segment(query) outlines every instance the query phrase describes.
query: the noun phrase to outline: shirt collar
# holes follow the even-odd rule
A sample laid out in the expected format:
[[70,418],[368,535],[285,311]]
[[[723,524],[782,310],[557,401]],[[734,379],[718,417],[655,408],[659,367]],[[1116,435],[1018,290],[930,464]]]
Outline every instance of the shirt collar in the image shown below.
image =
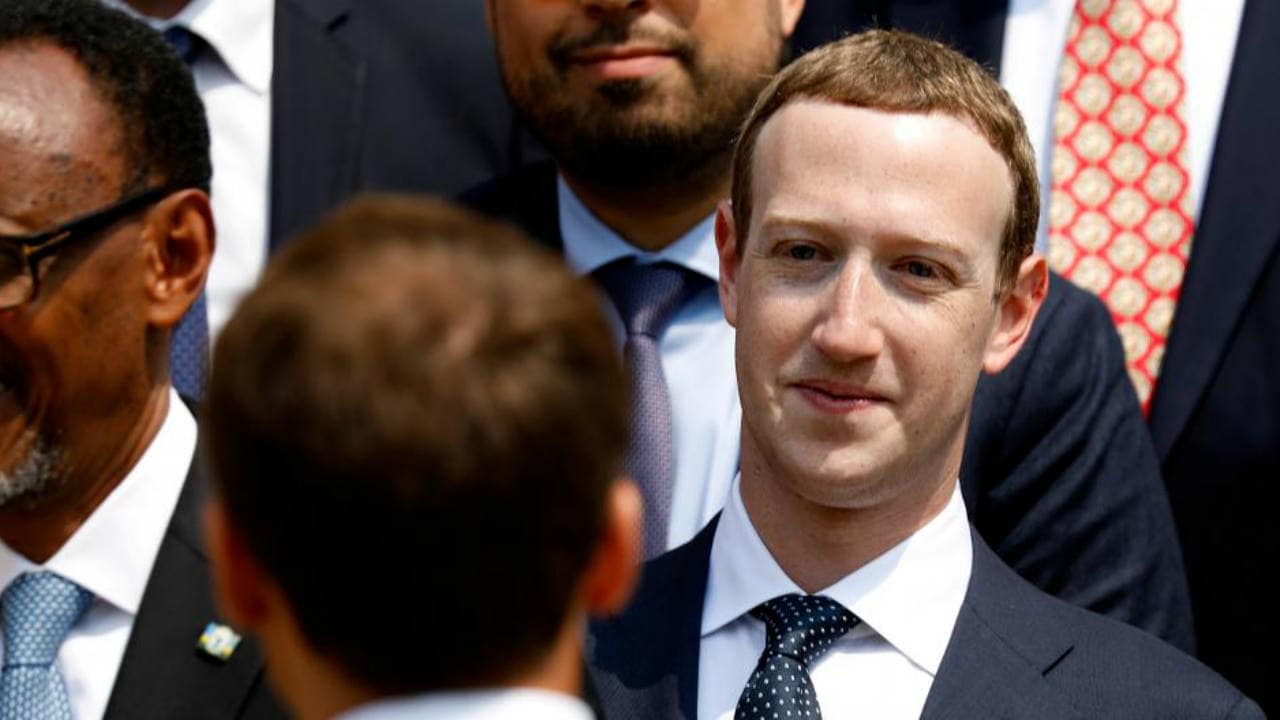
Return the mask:
[[453,720],[500,720],[512,717],[526,718],[530,720],[591,720],[592,714],[588,706],[579,699],[563,693],[529,688],[506,688],[500,689],[429,693],[383,700],[363,705],[338,716],[335,720],[397,720],[411,718],[449,718]]
[[[102,600],[131,615],[136,614],[155,559],[182,489],[195,452],[197,431],[194,419],[175,391],[170,390],[168,413],[153,441],[126,476],[43,567],[74,582]],[[0,542],[0,588],[6,587],[19,573],[41,569]]]
[[[968,587],[972,563],[972,540],[962,497],[957,486],[943,510],[909,538],[819,593],[842,604],[907,658],[932,675],[936,675]],[[736,478],[713,540],[701,633],[704,638],[747,614],[752,608],[778,595],[803,592],[780,568],[752,526],[740,495],[740,478]]]
[[718,280],[719,261],[714,238],[714,213],[697,224],[673,243],[656,252],[646,252],[629,243],[593,214],[572,191],[561,175],[557,182],[557,188],[560,229],[567,263],[578,274],[587,275],[612,261],[626,257],[636,257],[643,263],[666,261],[702,274],[714,282]]
[[174,18],[163,20],[140,15],[122,0],[104,0],[109,4],[143,20],[160,32],[175,26],[185,27],[198,35],[214,49],[221,60],[238,81],[261,96],[269,92],[273,67],[274,27],[274,3],[270,0],[193,0]]

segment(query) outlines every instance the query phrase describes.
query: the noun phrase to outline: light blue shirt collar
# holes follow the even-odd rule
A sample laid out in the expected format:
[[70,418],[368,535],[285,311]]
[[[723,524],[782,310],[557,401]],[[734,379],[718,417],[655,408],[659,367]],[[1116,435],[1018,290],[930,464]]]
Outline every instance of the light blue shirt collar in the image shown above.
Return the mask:
[[558,210],[565,258],[569,266],[579,275],[588,275],[607,264],[621,258],[635,256],[643,263],[666,261],[699,273],[714,281],[718,280],[718,258],[714,241],[714,213],[701,221],[673,243],[657,252],[646,252],[628,242],[593,214],[572,191],[562,176],[557,179]]

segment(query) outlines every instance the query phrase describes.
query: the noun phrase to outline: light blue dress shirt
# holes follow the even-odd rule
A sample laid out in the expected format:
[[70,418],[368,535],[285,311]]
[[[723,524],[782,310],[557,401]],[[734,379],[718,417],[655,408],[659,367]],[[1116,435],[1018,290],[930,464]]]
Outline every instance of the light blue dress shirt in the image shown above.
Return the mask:
[[[708,277],[712,282],[677,311],[660,340],[664,374],[669,388],[673,415],[675,473],[667,547],[675,547],[691,539],[723,506],[738,466],[741,414],[737,391],[734,360],[734,330],[725,321],[715,283],[718,279],[718,259],[714,239],[714,216],[709,216],[672,244],[656,253],[645,252],[627,242],[591,213],[561,178],[558,182],[558,206],[565,259],[577,274],[586,275],[617,259],[634,256],[641,262],[668,261]],[[614,306],[606,297],[603,301],[620,350],[626,333]]]

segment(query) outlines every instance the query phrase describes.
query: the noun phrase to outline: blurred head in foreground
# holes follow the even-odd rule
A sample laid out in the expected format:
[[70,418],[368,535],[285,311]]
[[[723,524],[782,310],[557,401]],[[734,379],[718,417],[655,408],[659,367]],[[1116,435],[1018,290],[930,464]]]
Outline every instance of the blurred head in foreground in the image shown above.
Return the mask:
[[396,197],[374,197],[352,201],[279,255],[225,328],[217,345],[207,404],[208,449],[220,493],[209,509],[210,545],[223,606],[232,619],[259,636],[269,657],[272,680],[301,717],[326,716],[383,696],[500,686],[529,686],[572,693],[578,689],[584,617],[618,609],[630,592],[638,550],[639,499],[631,483],[619,479],[626,434],[624,378],[613,342],[591,287],[513,230],[440,202]]

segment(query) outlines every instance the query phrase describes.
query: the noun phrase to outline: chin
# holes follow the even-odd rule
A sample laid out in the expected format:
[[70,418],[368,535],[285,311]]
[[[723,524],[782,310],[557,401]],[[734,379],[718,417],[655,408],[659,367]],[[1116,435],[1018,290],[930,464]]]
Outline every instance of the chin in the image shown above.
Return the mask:
[[61,452],[40,433],[30,427],[15,431],[12,435],[7,431],[0,457],[0,508],[10,508],[34,502],[47,495],[55,487],[61,464]]
[[779,457],[779,477],[787,478],[793,492],[815,505],[832,509],[849,510],[865,509],[877,506],[901,491],[903,464],[892,459],[901,457],[901,453],[895,453],[883,443],[863,441],[833,446],[822,444],[799,448],[790,453],[783,451]]

